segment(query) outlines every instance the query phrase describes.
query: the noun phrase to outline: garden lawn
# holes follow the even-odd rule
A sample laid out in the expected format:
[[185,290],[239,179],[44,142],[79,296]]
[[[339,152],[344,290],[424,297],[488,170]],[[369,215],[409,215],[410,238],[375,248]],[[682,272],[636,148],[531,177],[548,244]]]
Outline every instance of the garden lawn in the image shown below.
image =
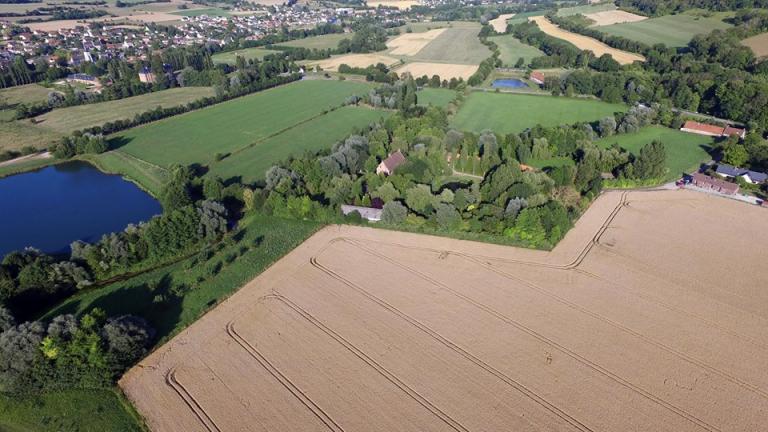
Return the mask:
[[635,154],[639,154],[641,148],[654,140],[659,140],[664,144],[666,151],[666,165],[668,169],[667,180],[679,178],[683,172],[689,172],[711,158],[707,151],[713,146],[713,139],[709,137],[687,133],[660,126],[648,126],[635,133],[617,135],[601,139],[595,142],[600,147],[607,148],[616,143],[621,147]]
[[539,124],[546,126],[554,126],[566,124],[571,124],[582,121],[595,121],[618,112],[623,112],[627,110],[627,106],[622,104],[611,104],[597,100],[547,96],[482,92],[474,92],[468,96],[452,121],[452,126],[461,130],[479,132],[489,129],[497,133],[516,133]]
[[453,90],[441,88],[424,88],[417,92],[417,97],[418,105],[424,106],[433,105],[444,108],[456,97],[456,92]]
[[523,43],[512,35],[505,35],[492,37],[489,39],[497,44],[500,52],[500,58],[504,66],[508,67],[512,67],[517,63],[518,59],[522,57],[525,61],[525,65],[529,64],[532,59],[536,57],[545,56],[546,54],[535,47]]
[[685,47],[696,34],[706,34],[717,29],[726,29],[732,26],[723,20],[728,14],[716,13],[711,17],[705,17],[692,14],[681,14],[658,17],[636,22],[594,27],[595,29],[608,34],[622,37],[651,45],[662,43],[669,47]]
[[34,118],[34,127],[68,135],[77,130],[102,125],[108,122],[125,119],[131,119],[136,115],[156,108],[160,106],[165,108],[182,105],[206,97],[215,96],[212,87],[184,87],[170,89],[112,101],[68,107],[54,110]]
[[280,86],[192,112],[168,118],[119,133],[113,141],[123,152],[156,165],[167,167],[172,164],[208,164],[214,160],[216,154],[228,154],[279,133],[322,114],[324,110],[341,105],[349,95],[364,93],[370,88],[369,84],[360,82],[323,80],[308,80]]
[[353,34],[345,33],[333,33],[324,35],[310,37],[276,44],[277,45],[282,46],[299,47],[311,49],[328,49],[337,48],[339,42],[343,39],[351,39]]
[[288,159],[292,156],[300,156],[307,151],[314,153],[325,148],[329,148],[336,142],[347,137],[356,128],[362,128],[387,116],[391,113],[387,111],[379,111],[368,108],[346,106],[296,126],[282,133],[257,143],[222,160],[211,164],[208,175],[217,175],[226,180],[232,177],[240,177],[243,182],[250,183],[254,181],[263,179],[266,171],[275,164]]
[[118,389],[87,390],[83,389],[69,389],[61,391],[47,393],[37,396],[12,396],[0,395],[0,431],[16,432],[49,431],[53,432],[66,431],[116,431],[125,432],[146,430],[139,417]]
[[212,56],[212,59],[215,64],[226,64],[235,65],[237,56],[243,57],[247,60],[255,59],[259,60],[263,59],[267,55],[279,53],[279,51],[270,50],[261,48],[248,48],[239,50],[217,53]]

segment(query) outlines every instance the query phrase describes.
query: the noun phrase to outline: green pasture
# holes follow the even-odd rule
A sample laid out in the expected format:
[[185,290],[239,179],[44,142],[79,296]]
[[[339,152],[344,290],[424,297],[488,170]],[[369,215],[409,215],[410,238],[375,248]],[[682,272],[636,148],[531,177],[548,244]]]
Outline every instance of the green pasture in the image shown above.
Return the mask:
[[417,100],[419,105],[424,106],[433,105],[444,108],[456,97],[456,91],[443,88],[424,88],[417,92]]
[[129,155],[118,150],[115,150],[96,155],[84,155],[80,158],[87,160],[97,166],[101,171],[120,175],[134,181],[141,187],[153,195],[158,197],[163,186],[168,180],[168,171],[165,169]]
[[335,33],[311,37],[275,44],[281,46],[298,47],[312,49],[330,49],[337,48],[339,42],[343,39],[351,39],[353,34],[345,33]]
[[206,108],[155,122],[119,133],[113,139],[114,145],[127,154],[165,168],[172,164],[207,164],[213,161],[216,154],[228,154],[275,135],[321,114],[324,110],[341,105],[348,96],[365,92],[370,88],[367,83],[347,81],[308,80],[277,87]]
[[670,47],[685,47],[695,35],[708,33],[717,29],[728,29],[731,25],[724,21],[728,14],[722,13],[715,13],[708,17],[690,13],[664,16],[631,23],[625,23],[594,27],[596,29],[611,35],[623,37],[650,45],[662,43]]
[[664,144],[666,151],[666,163],[668,170],[668,179],[679,178],[683,172],[689,172],[711,158],[707,151],[713,147],[713,138],[684,132],[660,126],[650,126],[642,129],[638,132],[613,136],[600,139],[596,143],[599,147],[607,148],[616,144],[634,154],[638,154],[641,148],[654,140],[659,140]]
[[122,99],[92,104],[88,104],[57,109],[34,118],[34,127],[53,131],[62,134],[70,134],[75,131],[90,127],[99,126],[107,122],[124,119],[131,119],[136,115],[156,108],[160,106],[165,108],[175,106],[184,105],[195,100],[213,96],[215,91],[210,87],[184,87],[165,90]]
[[61,139],[62,135],[54,131],[36,127],[26,121],[0,121],[0,151],[11,150],[18,150],[24,147],[31,146],[39,149],[43,149],[56,142]]
[[490,129],[498,133],[508,133],[519,132],[527,128],[540,124],[544,126],[555,126],[565,124],[571,124],[581,121],[594,121],[618,112],[627,111],[627,106],[620,104],[612,104],[592,99],[585,99],[517,94],[482,92],[474,92],[468,96],[455,116],[452,121],[453,127],[463,130],[478,132],[486,129]]
[[510,34],[492,37],[489,39],[497,44],[500,52],[500,58],[504,66],[509,67],[513,67],[521,56],[524,60],[526,65],[529,64],[532,59],[536,57],[544,56],[546,54],[537,48],[523,43],[512,35]]
[[48,94],[52,90],[37,84],[29,84],[27,85],[23,85],[0,89],[0,109],[7,108],[11,108],[21,103],[26,103],[28,104],[46,101]]
[[414,61],[477,65],[491,55],[490,50],[479,41],[478,35],[480,28],[479,26],[462,26],[448,28],[418,52],[415,56],[409,57],[410,60]]
[[242,181],[248,183],[263,179],[266,171],[277,162],[289,159],[292,156],[299,156],[307,151],[314,152],[330,147],[336,142],[344,138],[356,128],[362,128],[387,116],[390,112],[373,110],[368,108],[347,106],[293,127],[284,132],[257,143],[241,151],[236,152],[221,161],[212,163],[208,175],[217,175],[225,179],[240,177]]
[[235,65],[237,57],[242,57],[248,60],[254,59],[259,60],[263,59],[267,55],[279,53],[278,51],[271,50],[260,48],[247,48],[245,49],[218,53],[213,55],[212,59],[215,64],[226,64]]

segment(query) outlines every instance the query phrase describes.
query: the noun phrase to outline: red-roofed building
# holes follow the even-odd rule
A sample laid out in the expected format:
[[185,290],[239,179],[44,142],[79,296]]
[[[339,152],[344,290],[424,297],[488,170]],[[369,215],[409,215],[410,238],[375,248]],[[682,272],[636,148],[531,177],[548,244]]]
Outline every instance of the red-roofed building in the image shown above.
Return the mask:
[[737,136],[741,138],[744,138],[746,134],[746,130],[733,127],[729,125],[725,127],[707,124],[694,121],[686,121],[682,128],[679,130],[686,132],[693,133],[701,135],[717,137],[724,137]]
[[739,191],[739,185],[708,176],[700,173],[695,173],[691,175],[691,183],[698,187],[708,189],[725,194],[732,195]]
[[543,85],[545,80],[545,75],[541,72],[537,71],[533,71],[530,75],[530,80],[538,84],[539,85]]
[[397,167],[403,164],[406,160],[403,154],[398,150],[389,155],[388,157],[377,166],[376,173],[380,175],[380,174],[391,175]]

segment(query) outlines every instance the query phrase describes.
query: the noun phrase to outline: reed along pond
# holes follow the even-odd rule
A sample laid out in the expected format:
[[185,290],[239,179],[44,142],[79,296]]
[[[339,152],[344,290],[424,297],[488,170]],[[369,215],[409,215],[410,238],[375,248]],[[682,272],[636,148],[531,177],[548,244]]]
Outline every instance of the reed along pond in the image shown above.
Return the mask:
[[76,240],[91,242],[98,240],[103,234],[122,230],[129,224],[148,220],[153,216],[161,213],[162,209],[158,201],[134,184],[118,176],[103,173],[91,165],[80,161],[72,161],[44,168],[37,171],[15,175],[0,179],[0,259],[9,252],[30,246],[48,253],[68,253],[70,243]]

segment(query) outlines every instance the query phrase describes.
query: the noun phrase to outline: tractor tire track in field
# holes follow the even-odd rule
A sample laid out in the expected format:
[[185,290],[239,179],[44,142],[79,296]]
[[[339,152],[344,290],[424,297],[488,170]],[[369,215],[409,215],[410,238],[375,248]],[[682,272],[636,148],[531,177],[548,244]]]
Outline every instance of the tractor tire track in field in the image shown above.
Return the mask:
[[186,388],[178,380],[176,376],[177,367],[175,367],[166,373],[166,384],[173,389],[182,400],[190,409],[204,427],[211,432],[222,432],[222,431],[202,406]]
[[331,329],[310,313],[299,306],[288,298],[278,293],[263,296],[260,300],[271,300],[280,301],[326,335],[334,340],[359,359],[375,370],[400,390],[406,394],[442,421],[452,429],[458,432],[469,432],[469,429],[464,426],[434,405],[426,398],[410,387],[393,373],[378,363],[342,336]]
[[389,262],[443,290],[471,304],[481,310],[512,326],[569,357],[581,364],[610,379],[626,388],[659,405],[705,430],[713,432],[720,431],[717,427],[710,425],[692,414],[660,398],[586,358],[555,341],[550,339],[527,326],[503,314],[488,306],[473,299],[422,273],[356,243],[351,243],[356,247],[385,261]]
[[329,243],[314,256],[310,258],[311,265],[332,278],[353,289],[380,306],[402,319],[447,347],[470,361],[487,372],[493,375],[558,418],[572,426],[574,430],[585,432],[594,432],[592,429],[530,389],[482,360],[445,337],[397,308],[369,292],[362,287],[352,282],[318,262],[316,257],[333,243]]
[[267,371],[271,375],[310,411],[331,431],[336,432],[344,432],[343,428],[318,405],[310,398],[294,383],[271,363],[261,352],[238,333],[233,320],[226,324],[226,333]]

